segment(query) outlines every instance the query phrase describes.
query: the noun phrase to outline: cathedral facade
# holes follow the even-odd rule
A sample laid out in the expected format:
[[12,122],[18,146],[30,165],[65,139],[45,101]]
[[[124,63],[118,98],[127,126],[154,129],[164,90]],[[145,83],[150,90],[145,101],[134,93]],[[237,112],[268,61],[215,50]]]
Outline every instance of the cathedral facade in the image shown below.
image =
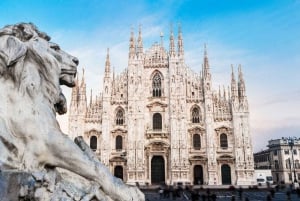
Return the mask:
[[141,28],[136,39],[132,30],[129,42],[128,67],[117,76],[111,69],[109,52],[107,52],[103,82],[103,91],[95,97],[91,96],[88,102],[84,74],[81,81],[72,90],[72,95],[69,112],[69,133],[71,138],[82,136],[99,158],[110,170],[113,174],[129,184],[159,184],[163,183],[170,184],[240,185],[255,185],[252,142],[249,127],[249,110],[242,71],[239,65],[237,80],[232,67],[230,87],[216,90],[212,90],[212,77],[207,52],[205,46],[202,66],[200,74],[193,72],[185,63],[183,40],[180,26],[176,38],[171,30],[168,51],[164,47],[163,42],[154,44],[144,52]]

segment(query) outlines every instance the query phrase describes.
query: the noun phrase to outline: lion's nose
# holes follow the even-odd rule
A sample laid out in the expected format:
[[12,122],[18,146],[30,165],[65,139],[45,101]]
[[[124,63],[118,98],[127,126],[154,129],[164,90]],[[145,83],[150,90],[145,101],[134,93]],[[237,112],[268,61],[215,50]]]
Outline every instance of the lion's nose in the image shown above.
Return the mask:
[[78,59],[74,57],[72,60],[77,66],[79,64],[79,60]]

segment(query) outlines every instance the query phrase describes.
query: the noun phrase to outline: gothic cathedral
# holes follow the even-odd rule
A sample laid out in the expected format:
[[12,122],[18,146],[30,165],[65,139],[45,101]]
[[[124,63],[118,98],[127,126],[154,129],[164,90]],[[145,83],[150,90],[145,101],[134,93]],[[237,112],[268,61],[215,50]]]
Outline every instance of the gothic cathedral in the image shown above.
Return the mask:
[[254,167],[252,142],[249,127],[249,110],[242,71],[239,65],[238,70],[238,79],[236,80],[233,67],[231,75],[231,84],[227,89],[223,88],[216,91],[212,89],[212,79],[207,52],[205,46],[202,69],[200,74],[195,73],[185,64],[183,40],[181,29],[179,26],[176,46],[173,31],[171,30],[169,41],[169,52],[165,49],[162,42],[154,44],[144,52],[141,27],[136,40],[132,30],[129,43],[128,67],[120,74],[116,76],[111,69],[109,51],[107,53],[103,83],[103,91],[94,98],[91,92],[91,98],[87,104],[86,87],[84,73],[81,82],[77,81],[77,85],[72,90],[69,118],[69,133],[71,138],[82,136],[99,158],[110,170],[117,177],[129,184],[172,184],[237,185],[255,185],[254,174]]

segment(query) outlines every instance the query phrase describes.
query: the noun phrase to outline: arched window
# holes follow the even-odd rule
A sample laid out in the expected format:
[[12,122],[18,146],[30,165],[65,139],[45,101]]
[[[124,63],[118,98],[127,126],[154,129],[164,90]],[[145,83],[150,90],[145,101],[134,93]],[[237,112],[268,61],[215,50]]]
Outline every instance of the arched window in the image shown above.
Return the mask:
[[195,150],[200,150],[201,146],[201,138],[199,134],[194,134],[193,137],[193,146]]
[[116,114],[116,125],[123,125],[124,121],[124,113],[122,109],[121,108],[119,109],[118,110]]
[[199,123],[201,118],[200,117],[200,109],[198,107],[194,107],[192,110],[192,123]]
[[117,136],[116,137],[116,149],[117,151],[120,150],[118,151],[122,150],[123,146],[123,137],[119,135]]
[[153,92],[151,93],[153,93],[153,97],[161,97],[161,77],[159,73],[156,73],[153,78],[152,83]]
[[155,113],[153,116],[153,130],[161,130],[162,128],[162,117],[160,113]]
[[91,136],[90,141],[90,148],[94,151],[98,150],[97,149],[97,137],[95,136]]
[[228,148],[228,144],[227,135],[223,133],[223,134],[220,135],[220,147],[223,148]]

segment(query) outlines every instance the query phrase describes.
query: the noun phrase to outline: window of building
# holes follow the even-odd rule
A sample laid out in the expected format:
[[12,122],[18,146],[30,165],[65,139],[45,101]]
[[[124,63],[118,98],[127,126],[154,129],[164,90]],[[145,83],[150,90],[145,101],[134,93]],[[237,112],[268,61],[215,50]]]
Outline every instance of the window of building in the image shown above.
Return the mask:
[[279,169],[279,164],[278,160],[275,160],[274,163],[275,169]]
[[95,136],[91,136],[90,139],[90,148],[94,151],[98,150],[97,149],[97,137]]
[[228,144],[227,135],[223,133],[223,134],[220,135],[220,147],[223,148],[228,148]]
[[289,180],[292,181],[292,175],[293,174],[289,173],[288,172]]
[[122,109],[121,108],[117,110],[116,117],[116,125],[123,125],[124,123],[124,113]]
[[153,93],[153,97],[161,97],[161,90],[162,92],[161,87],[162,89],[161,81],[161,77],[159,73],[156,73],[153,78],[152,83]]
[[161,130],[162,128],[162,117],[160,113],[155,113],[153,116],[153,130]]
[[289,150],[287,149],[284,150],[285,155],[289,155]]
[[291,167],[291,162],[290,158],[289,158],[285,160],[286,165],[286,169],[290,169]]
[[299,160],[295,160],[295,167],[296,169],[300,169],[300,165]]
[[273,155],[276,156],[277,156],[277,150],[273,150]]
[[119,135],[117,136],[116,137],[116,149],[117,151],[121,151],[123,147],[123,137]]
[[201,138],[199,134],[194,134],[193,137],[193,146],[195,150],[200,150],[201,146]]
[[293,151],[294,156],[295,155],[297,155],[297,150],[295,148]]
[[200,109],[198,107],[194,107],[192,110],[192,123],[199,123],[200,121]]

